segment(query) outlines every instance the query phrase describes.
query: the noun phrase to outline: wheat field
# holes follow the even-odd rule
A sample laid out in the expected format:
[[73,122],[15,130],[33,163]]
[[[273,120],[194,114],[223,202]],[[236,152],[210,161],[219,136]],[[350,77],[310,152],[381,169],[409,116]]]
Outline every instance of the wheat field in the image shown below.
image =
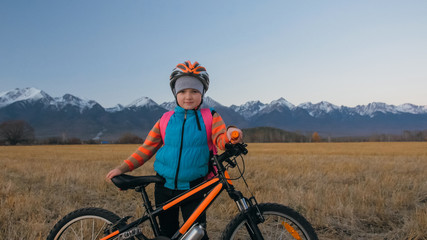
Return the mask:
[[[245,175],[251,191],[257,198],[258,202],[278,202],[294,208],[308,219],[317,231],[320,239],[427,239],[427,142],[398,143],[273,143],[269,144],[249,143],[249,153],[245,158],[246,171]],[[110,183],[104,180],[106,173],[134,151],[138,145],[63,145],[59,146],[0,146],[0,239],[45,239],[48,233],[55,223],[68,212],[79,208],[92,206],[105,208],[121,216],[141,214],[143,210],[139,201],[139,195],[132,191],[120,191]],[[211,239],[217,239],[224,229],[227,222],[237,213],[235,205],[224,192],[208,211],[208,231]],[[154,174],[152,160],[130,174],[136,175]],[[245,185],[240,181],[235,185],[246,194]],[[239,174],[233,170],[231,174]],[[150,193],[153,187],[148,187]]]

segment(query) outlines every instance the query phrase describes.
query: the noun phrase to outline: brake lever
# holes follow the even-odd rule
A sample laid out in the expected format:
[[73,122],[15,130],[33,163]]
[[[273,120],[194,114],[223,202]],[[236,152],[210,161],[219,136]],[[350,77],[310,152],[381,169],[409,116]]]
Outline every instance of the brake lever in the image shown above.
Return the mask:
[[239,147],[240,149],[242,154],[245,155],[249,152],[248,151],[246,147],[247,147],[247,144],[243,143],[241,143],[240,145],[239,143]]

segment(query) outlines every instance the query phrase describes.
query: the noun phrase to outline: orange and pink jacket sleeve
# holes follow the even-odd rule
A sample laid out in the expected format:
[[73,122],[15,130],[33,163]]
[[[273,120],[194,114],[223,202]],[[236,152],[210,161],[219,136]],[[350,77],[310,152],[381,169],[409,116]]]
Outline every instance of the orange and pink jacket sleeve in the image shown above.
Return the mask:
[[212,139],[213,143],[217,146],[217,148],[221,150],[225,150],[225,144],[229,142],[229,140],[226,133],[227,131],[226,126],[222,118],[219,114],[215,112],[213,116],[212,125]]
[[119,168],[122,172],[126,172],[134,170],[142,165],[152,157],[163,144],[159,127],[159,122],[158,120],[147,136],[143,144],[130,156],[129,156]]

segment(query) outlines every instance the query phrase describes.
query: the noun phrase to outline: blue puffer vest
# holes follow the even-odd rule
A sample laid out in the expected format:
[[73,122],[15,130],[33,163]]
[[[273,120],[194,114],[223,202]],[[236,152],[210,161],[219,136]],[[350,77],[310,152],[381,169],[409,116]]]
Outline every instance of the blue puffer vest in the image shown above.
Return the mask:
[[[168,123],[166,128],[164,140],[164,146],[160,148],[156,155],[156,159],[154,163],[154,170],[160,175],[166,179],[165,187],[171,189],[185,190],[190,188],[190,182],[197,179],[205,176],[208,172],[209,150],[205,127],[200,111],[186,110],[178,106],[175,110]],[[196,116],[197,113],[201,129],[199,131]]]

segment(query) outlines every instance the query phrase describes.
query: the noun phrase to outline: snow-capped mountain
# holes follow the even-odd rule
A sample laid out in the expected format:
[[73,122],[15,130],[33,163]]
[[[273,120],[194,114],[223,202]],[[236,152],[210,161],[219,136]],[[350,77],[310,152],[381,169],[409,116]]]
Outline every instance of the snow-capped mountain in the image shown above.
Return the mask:
[[70,94],[65,94],[64,96],[60,97],[55,97],[50,103],[50,105],[54,105],[55,106],[59,109],[63,109],[68,106],[69,107],[73,107],[78,108],[81,114],[84,110],[91,109],[96,105],[99,105],[96,101],[84,99],[79,98]]
[[[339,106],[324,101],[317,103],[306,102],[296,106],[282,97],[267,104],[259,101],[250,101],[238,106],[234,105],[227,107],[209,97],[205,97],[202,107],[214,108],[222,117],[227,124],[239,126],[243,128],[262,126],[274,127],[289,131],[309,132],[313,130],[323,134],[336,135],[358,135],[374,133],[397,133],[407,130],[422,130],[427,129],[427,106],[419,106],[408,103],[396,106],[378,102],[353,107]],[[68,94],[61,97],[52,97],[43,91],[35,88],[22,88],[0,93],[0,122],[8,120],[19,119],[27,120],[36,130],[38,136],[58,136],[64,133],[82,138],[87,137],[95,137],[99,132],[103,132],[103,137],[118,137],[123,131],[147,133],[164,112],[174,109],[176,105],[175,101],[158,104],[148,97],[142,97],[125,106],[119,104],[112,108],[105,109],[95,101],[84,99]]]
[[0,93],[0,108],[11,104],[15,102],[24,101],[36,101],[42,99],[47,99],[47,102],[51,102],[54,99],[44,92],[38,89],[34,88],[25,88],[21,89],[17,88],[12,90],[3,92]]
[[151,99],[147,97],[141,97],[141,98],[134,100],[134,101],[125,107],[129,108],[148,107],[148,108],[158,106],[158,104],[154,101]]
[[117,112],[121,111],[126,107],[122,106],[124,105],[118,104],[116,106],[109,108],[104,109],[108,112],[112,113],[113,112]]
[[311,116],[316,117],[322,116],[329,113],[333,111],[335,111],[341,109],[337,106],[325,101],[321,101],[320,103],[314,104],[310,102],[306,102],[299,105],[298,104],[298,108],[301,108],[306,110]]
[[244,104],[239,106],[233,105],[230,108],[234,110],[236,112],[242,115],[245,119],[249,119],[265,108],[268,105],[258,101],[249,101]]
[[[267,104],[259,101],[249,101],[239,106],[233,105],[228,108],[243,116],[246,120],[262,112],[280,111],[284,109],[294,110],[298,108],[306,110],[311,116],[316,117],[327,114],[333,111],[344,111],[344,109],[352,113],[362,116],[368,116],[372,117],[376,113],[384,113],[397,114],[401,113],[420,114],[427,114],[427,106],[419,106],[408,103],[396,106],[380,102],[374,102],[367,105],[359,105],[353,108],[343,106],[339,107],[326,101],[322,101],[318,103],[305,102],[296,106],[282,97]],[[62,109],[67,106],[72,106],[76,107],[82,111],[86,109],[90,109],[99,103],[93,100],[84,99],[68,94],[61,97],[52,97],[43,91],[35,88],[18,88],[0,93],[0,108],[1,108],[16,102],[25,101],[31,102],[40,101],[48,105],[56,107],[58,109]],[[111,112],[121,111],[126,108],[151,107],[161,107],[168,110],[173,110],[176,105],[176,101],[166,102],[159,105],[149,97],[142,97],[137,99],[125,106],[119,104],[114,107],[105,109],[106,111]],[[203,107],[215,108],[224,106],[207,95],[203,102]]]
[[295,107],[295,105],[289,102],[285,99],[284,98],[280,98],[276,100],[275,100],[270,103],[265,105],[259,112],[265,113],[269,113],[273,111],[277,111],[282,112],[285,110],[293,110]]
[[379,102],[372,102],[374,103],[370,103],[367,105],[359,105],[354,108],[354,111],[359,114],[363,116],[368,116],[373,117],[375,113],[386,113],[397,114],[402,113],[419,114],[423,114],[427,113],[427,106],[417,106],[412,104],[408,104],[408,103],[396,106],[394,105],[389,105],[385,103]]
[[405,103],[407,104],[398,105],[396,108],[398,111],[399,112],[405,113],[420,114],[427,113],[427,106],[418,106],[413,104]]
[[276,112],[276,113],[285,114],[290,111],[295,109],[295,105],[283,98],[278,99],[273,101],[268,104],[265,104],[259,101],[250,101],[240,106],[232,105],[230,108],[237,112],[247,120],[251,120],[253,118],[258,118],[263,115],[270,114]]
[[364,106],[359,105],[354,108],[355,112],[363,116],[367,115],[368,116],[373,116],[374,113],[393,113],[393,114],[397,113],[396,108],[396,107],[392,105],[388,105],[384,103],[378,102],[372,102],[374,103],[370,103],[367,105],[362,105]]
[[272,101],[269,105],[277,107],[286,107],[292,110],[293,109],[295,108],[295,105],[291,103],[285,99],[284,98],[280,98],[277,100]]
[[135,110],[139,108],[155,108],[160,106],[157,103],[151,99],[147,97],[142,97],[135,100],[129,104],[125,106],[118,104],[116,106],[109,108],[107,108],[104,110],[111,113],[123,111],[125,109],[131,109]]
[[42,103],[47,107],[51,107],[60,110],[71,106],[77,108],[81,112],[86,109],[90,109],[99,103],[92,100],[82,99],[77,97],[70,94],[66,94],[61,97],[52,97],[43,91],[35,88],[28,88],[18,89],[18,88],[13,90],[1,93],[0,94],[0,108],[10,105],[16,102],[21,102],[34,103],[38,101]]
[[162,106],[158,104],[154,101],[151,99],[147,97],[142,97],[133,101],[129,104],[125,106],[118,104],[115,106],[110,108],[106,108],[105,111],[112,113],[122,111],[126,109],[131,109],[136,110],[139,108],[149,108],[147,109],[162,107]]
[[170,101],[172,102],[165,102],[159,105],[162,107],[169,111],[170,111],[174,110],[177,105],[175,101]]

